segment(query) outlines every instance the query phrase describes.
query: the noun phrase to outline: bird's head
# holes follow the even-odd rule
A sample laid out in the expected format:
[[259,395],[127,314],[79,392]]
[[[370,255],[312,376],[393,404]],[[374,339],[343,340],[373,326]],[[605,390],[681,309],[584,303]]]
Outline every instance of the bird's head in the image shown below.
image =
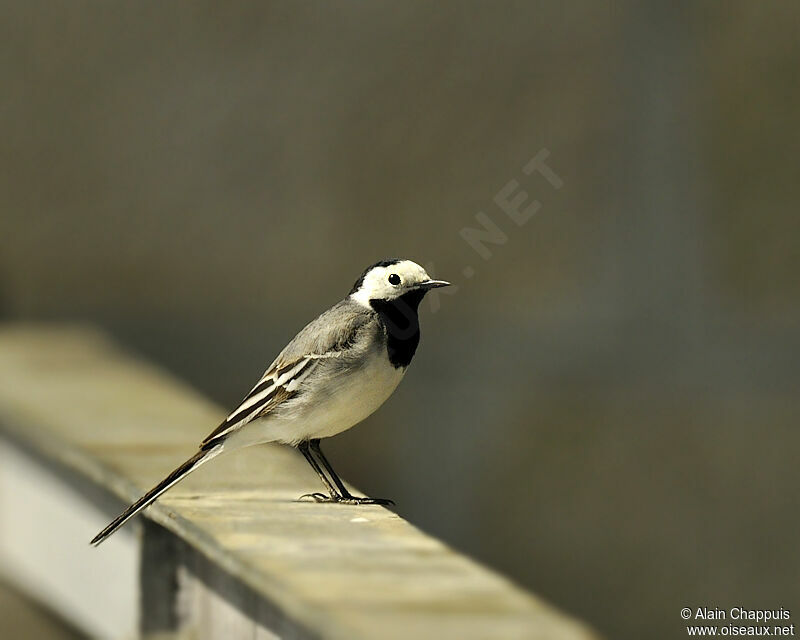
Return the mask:
[[370,307],[370,300],[379,300],[390,301],[412,292],[416,292],[421,297],[427,291],[433,288],[448,286],[449,282],[431,279],[423,267],[410,260],[391,259],[381,261],[368,267],[355,283],[350,293],[350,297],[364,306]]

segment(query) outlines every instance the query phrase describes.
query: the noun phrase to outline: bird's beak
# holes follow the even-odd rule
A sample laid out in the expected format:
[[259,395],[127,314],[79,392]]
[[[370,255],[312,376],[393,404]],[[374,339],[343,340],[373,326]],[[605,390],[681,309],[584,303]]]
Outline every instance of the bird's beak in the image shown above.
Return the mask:
[[441,280],[437,280],[429,279],[431,280],[424,281],[417,284],[415,288],[426,290],[442,287],[450,286],[451,283]]

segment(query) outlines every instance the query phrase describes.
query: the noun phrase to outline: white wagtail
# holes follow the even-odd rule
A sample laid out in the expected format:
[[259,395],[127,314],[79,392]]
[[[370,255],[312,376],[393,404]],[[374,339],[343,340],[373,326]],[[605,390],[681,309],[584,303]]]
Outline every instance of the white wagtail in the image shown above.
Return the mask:
[[338,434],[356,425],[378,409],[397,387],[413,357],[420,339],[418,307],[428,289],[450,285],[444,281],[431,279],[422,267],[410,260],[385,260],[368,267],[355,284],[347,297],[312,321],[291,340],[240,404],[201,444],[197,452],[118,516],[90,542],[98,544],[198,467],[219,454],[255,444],[277,442],[296,446],[319,476],[329,493],[305,494],[319,502],[336,502],[350,504],[393,504],[390,500],[351,495],[320,449],[320,439]]

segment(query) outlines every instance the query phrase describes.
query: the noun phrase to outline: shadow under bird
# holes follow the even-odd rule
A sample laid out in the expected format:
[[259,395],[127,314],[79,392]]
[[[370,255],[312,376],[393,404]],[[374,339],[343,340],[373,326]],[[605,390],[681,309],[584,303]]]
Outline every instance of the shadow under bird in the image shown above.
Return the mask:
[[355,284],[347,297],[323,313],[299,332],[282,351],[239,405],[200,445],[196,453],[130,506],[98,534],[90,543],[99,544],[170,488],[206,462],[222,453],[257,444],[276,442],[296,446],[321,479],[328,492],[304,495],[320,502],[391,505],[391,500],[352,496],[320,449],[320,440],[340,433],[359,423],[380,407],[401,381],[414,355],[420,339],[418,307],[428,290],[448,286],[448,282],[431,279],[421,266],[409,260],[392,259],[379,262],[366,269]]

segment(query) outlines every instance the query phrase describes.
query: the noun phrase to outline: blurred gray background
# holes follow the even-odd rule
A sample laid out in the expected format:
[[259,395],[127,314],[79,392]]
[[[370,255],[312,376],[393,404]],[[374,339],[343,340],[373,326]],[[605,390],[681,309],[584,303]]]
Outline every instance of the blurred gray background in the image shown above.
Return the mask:
[[[369,494],[393,497],[400,514],[616,638],[674,638],[686,633],[678,614],[682,606],[798,608],[800,564],[798,546],[800,300],[798,222],[800,135],[800,5],[795,2],[579,2],[477,3],[75,2],[66,4],[25,1],[0,5],[0,312],[4,320],[78,320],[102,326],[134,350],[162,364],[228,408],[235,404],[294,332],[346,293],[364,266],[387,256],[410,257],[460,286],[435,312],[424,302],[422,346],[404,383],[386,406],[363,425],[331,441],[327,450],[343,475]],[[481,211],[508,237],[485,261],[459,234]],[[519,227],[493,201],[511,179],[542,206],[531,220]],[[542,148],[564,185],[559,189],[521,169]]]

